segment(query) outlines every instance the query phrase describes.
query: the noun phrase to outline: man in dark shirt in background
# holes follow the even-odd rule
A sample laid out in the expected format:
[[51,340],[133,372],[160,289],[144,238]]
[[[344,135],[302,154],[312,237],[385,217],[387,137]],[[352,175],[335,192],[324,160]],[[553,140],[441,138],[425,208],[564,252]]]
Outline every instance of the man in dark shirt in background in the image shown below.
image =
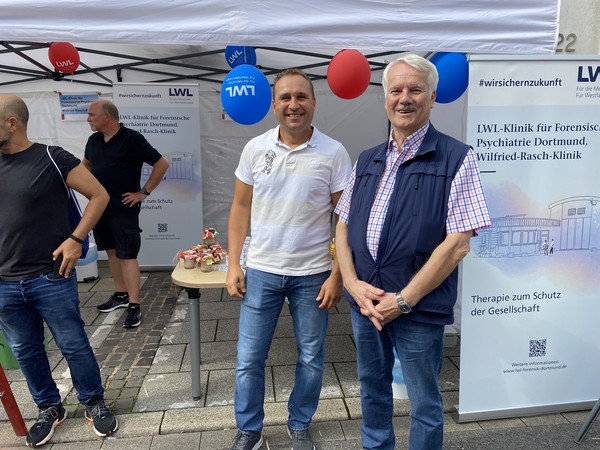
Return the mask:
[[[98,250],[106,250],[108,256],[109,268],[115,284],[115,293],[104,303],[96,307],[101,312],[109,312],[119,308],[129,308],[124,324],[125,329],[141,325],[141,315],[139,294],[140,288],[140,270],[137,258],[141,245],[139,222],[141,203],[161,182],[169,166],[167,162],[156,149],[152,147],[140,133],[124,126],[119,121],[119,113],[117,107],[108,100],[98,100],[90,104],[88,111],[88,122],[95,133],[90,136],[86,145],[83,163],[108,191],[110,198],[109,204],[93,231]],[[141,171],[144,162],[152,166],[152,171],[144,186],[140,188]]]

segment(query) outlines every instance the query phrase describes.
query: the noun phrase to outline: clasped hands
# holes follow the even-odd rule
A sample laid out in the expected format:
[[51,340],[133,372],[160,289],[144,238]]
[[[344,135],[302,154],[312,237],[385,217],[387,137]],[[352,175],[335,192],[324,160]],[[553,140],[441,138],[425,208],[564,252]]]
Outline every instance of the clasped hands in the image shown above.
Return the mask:
[[389,292],[385,292],[383,289],[377,288],[363,281],[355,280],[346,285],[346,288],[356,302],[360,309],[361,314],[368,318],[380,332],[384,325],[392,321],[400,315],[395,295],[395,293]]

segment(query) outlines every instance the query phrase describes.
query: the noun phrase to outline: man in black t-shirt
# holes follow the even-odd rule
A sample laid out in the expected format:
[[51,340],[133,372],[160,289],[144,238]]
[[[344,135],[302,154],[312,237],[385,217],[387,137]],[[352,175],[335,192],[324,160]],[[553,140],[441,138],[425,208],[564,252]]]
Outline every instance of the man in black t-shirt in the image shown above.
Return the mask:
[[[81,319],[75,267],[82,251],[82,240],[90,231],[101,215],[108,202],[108,194],[98,181],[82,166],[77,158],[61,148],[32,142],[27,136],[28,110],[22,99],[14,95],[0,93],[0,327],[24,375],[32,397],[39,409],[39,416],[27,433],[26,444],[35,447],[45,444],[52,438],[55,428],[65,420],[67,413],[62,405],[60,393],[52,376],[51,369],[44,346],[44,321],[48,327],[58,348],[67,361],[79,402],[84,405],[86,419],[93,423],[94,431],[100,436],[110,435],[118,428],[118,421],[106,406],[99,368]],[[68,195],[66,186],[78,191],[89,200],[79,224],[74,231],[70,229],[68,217]]]
[[[110,196],[109,205],[94,229],[94,236],[98,250],[106,250],[108,256],[109,268],[115,284],[115,293],[104,303],[96,307],[101,312],[109,312],[119,308],[129,308],[124,324],[125,329],[141,325],[141,315],[139,294],[140,286],[140,270],[137,258],[141,244],[139,217],[142,202],[161,182],[169,166],[167,162],[157,150],[153,148],[141,134],[120,124],[118,108],[108,100],[99,100],[90,104],[88,111],[88,122],[95,133],[90,136],[86,145],[83,163],[107,190]],[[144,162],[152,166],[152,171],[144,186],[140,188],[141,171]]]

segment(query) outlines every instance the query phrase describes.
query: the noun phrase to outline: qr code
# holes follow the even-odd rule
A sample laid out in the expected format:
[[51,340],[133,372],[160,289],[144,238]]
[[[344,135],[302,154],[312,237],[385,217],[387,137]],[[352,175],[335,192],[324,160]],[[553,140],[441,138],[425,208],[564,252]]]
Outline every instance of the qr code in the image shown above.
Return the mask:
[[530,340],[529,343],[529,356],[532,357],[538,357],[545,356],[546,354],[546,346],[547,340],[545,339],[541,339],[539,340]]
[[168,232],[168,225],[165,223],[159,223],[158,226],[158,232],[160,233],[164,233]]

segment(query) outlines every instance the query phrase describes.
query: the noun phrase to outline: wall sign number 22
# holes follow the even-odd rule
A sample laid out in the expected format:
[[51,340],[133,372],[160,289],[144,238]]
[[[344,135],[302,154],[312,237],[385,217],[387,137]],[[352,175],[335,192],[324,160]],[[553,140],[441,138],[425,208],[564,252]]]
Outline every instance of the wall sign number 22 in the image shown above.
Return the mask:
[[557,53],[562,52],[575,52],[574,44],[576,43],[577,39],[577,35],[574,33],[569,33],[566,37],[561,33],[559,33],[557,46],[556,51]]

